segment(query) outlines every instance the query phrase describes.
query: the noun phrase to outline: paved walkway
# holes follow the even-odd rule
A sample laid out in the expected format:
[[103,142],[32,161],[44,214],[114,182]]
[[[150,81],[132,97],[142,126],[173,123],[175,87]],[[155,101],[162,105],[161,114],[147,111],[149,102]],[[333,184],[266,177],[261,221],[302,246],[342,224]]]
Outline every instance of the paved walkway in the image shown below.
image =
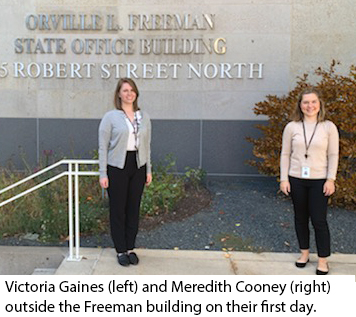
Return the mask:
[[[267,253],[233,252],[228,253],[221,251],[194,251],[172,250],[158,250],[138,249],[137,253],[140,259],[140,263],[136,266],[122,267],[117,262],[114,249],[97,249],[90,248],[86,249],[82,249],[83,259],[79,262],[73,262],[63,261],[55,274],[93,274],[98,275],[102,274],[119,275],[223,275],[315,275],[317,255],[312,255],[310,264],[304,269],[299,269],[295,267],[294,262],[297,256],[296,254],[276,253]],[[330,259],[330,267],[332,274],[345,275],[356,275],[356,255],[343,255],[333,255]]]
[[[235,275],[315,275],[317,257],[314,253],[310,257],[311,262],[303,269],[296,268],[294,262],[298,255],[291,253],[263,253],[241,252],[205,251],[167,250],[137,249],[136,251],[141,261],[137,266],[122,267],[117,262],[114,248],[81,248],[80,253],[83,257],[81,261],[75,262],[67,261],[66,257],[68,252],[68,248],[52,247],[44,247],[0,246],[1,263],[0,268],[0,274],[45,274],[68,275]],[[356,254],[333,254],[329,260],[331,275],[356,275]]]

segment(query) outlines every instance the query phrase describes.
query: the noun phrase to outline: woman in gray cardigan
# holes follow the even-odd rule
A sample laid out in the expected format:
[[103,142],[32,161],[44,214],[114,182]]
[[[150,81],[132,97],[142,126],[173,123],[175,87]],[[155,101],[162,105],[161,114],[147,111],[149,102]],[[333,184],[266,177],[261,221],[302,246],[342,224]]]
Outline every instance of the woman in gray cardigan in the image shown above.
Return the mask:
[[150,156],[151,124],[149,116],[139,109],[137,101],[139,94],[136,84],[132,79],[122,77],[117,84],[114,102],[116,109],[106,113],[102,119],[99,128],[99,156],[100,184],[102,188],[107,188],[109,197],[111,234],[117,254],[119,264],[125,266],[138,264],[139,260],[136,253],[132,252],[135,246],[136,235],[138,231],[140,203],[145,183],[148,186],[152,180]]

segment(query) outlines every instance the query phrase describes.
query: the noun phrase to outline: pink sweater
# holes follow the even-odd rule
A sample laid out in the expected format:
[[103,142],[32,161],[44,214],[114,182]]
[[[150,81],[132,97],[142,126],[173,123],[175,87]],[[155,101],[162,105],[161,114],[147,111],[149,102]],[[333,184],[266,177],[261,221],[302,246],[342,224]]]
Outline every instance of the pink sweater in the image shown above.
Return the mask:
[[[331,179],[335,180],[338,166],[339,138],[338,131],[334,123],[328,120],[318,123],[314,136],[308,149],[308,158],[304,158],[306,149],[302,122],[297,122],[293,121],[288,123],[285,128],[283,133],[281,157],[280,172],[280,181],[288,181],[288,175],[298,178],[301,178],[302,167],[306,166],[310,168],[310,179]],[[308,145],[316,123],[305,123],[306,137]]]

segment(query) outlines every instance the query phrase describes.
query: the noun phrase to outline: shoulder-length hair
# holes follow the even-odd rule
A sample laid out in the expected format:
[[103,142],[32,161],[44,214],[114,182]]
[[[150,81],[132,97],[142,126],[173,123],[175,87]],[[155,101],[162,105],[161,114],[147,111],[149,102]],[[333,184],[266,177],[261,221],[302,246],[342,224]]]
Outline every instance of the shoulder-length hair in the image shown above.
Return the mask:
[[133,110],[136,111],[140,110],[140,108],[138,106],[138,102],[139,92],[137,87],[135,83],[132,79],[128,78],[121,78],[118,82],[118,84],[117,84],[114,96],[114,104],[117,110],[123,110],[122,107],[122,103],[121,99],[119,95],[120,90],[123,84],[125,83],[129,84],[136,94],[136,98],[134,102],[133,103]]
[[299,94],[298,101],[294,110],[294,111],[291,116],[291,120],[296,121],[302,121],[304,117],[304,115],[301,109],[301,103],[304,95],[313,93],[314,94],[318,97],[320,104],[320,109],[318,113],[317,121],[320,122],[324,121],[326,112],[325,107],[324,101],[322,100],[322,96],[320,91],[314,87],[309,87],[305,89]]

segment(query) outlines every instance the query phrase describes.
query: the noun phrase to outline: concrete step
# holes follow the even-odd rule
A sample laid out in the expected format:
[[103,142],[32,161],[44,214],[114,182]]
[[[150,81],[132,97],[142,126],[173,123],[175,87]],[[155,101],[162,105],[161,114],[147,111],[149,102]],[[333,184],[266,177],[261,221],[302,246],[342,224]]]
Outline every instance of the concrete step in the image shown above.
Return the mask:
[[1,275],[31,275],[38,268],[50,268],[54,269],[58,268],[68,252],[68,248],[62,247],[48,247],[40,246],[42,247],[26,246],[0,246],[0,259],[1,257],[0,272]]
[[55,275],[55,274],[57,270],[57,268],[37,268],[33,271],[32,275]]

